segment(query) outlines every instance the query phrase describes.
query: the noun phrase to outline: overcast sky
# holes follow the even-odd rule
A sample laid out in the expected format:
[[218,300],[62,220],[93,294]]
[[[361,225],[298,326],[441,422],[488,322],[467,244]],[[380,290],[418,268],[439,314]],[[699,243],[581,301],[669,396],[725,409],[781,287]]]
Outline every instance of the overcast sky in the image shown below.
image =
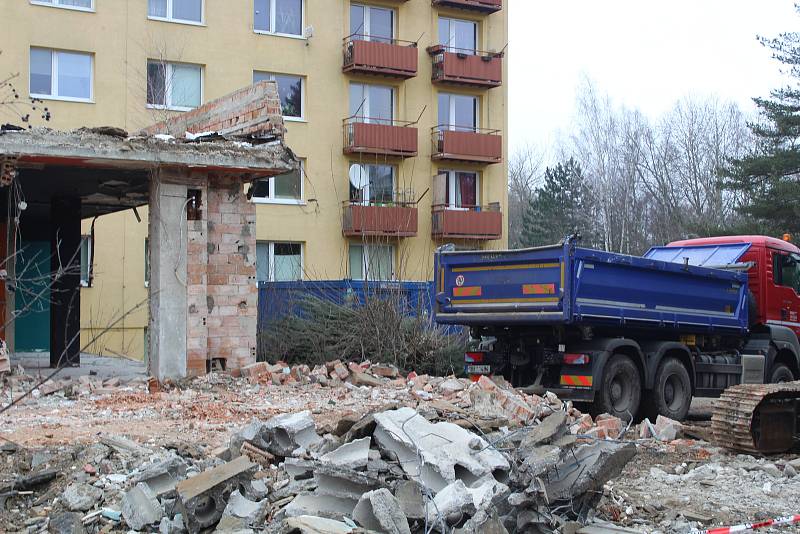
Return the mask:
[[750,97],[768,94],[769,90],[786,82],[779,72],[779,65],[756,39],[757,35],[773,36],[800,28],[800,16],[794,13],[793,0],[674,0],[670,1],[638,0],[509,0],[510,32],[510,148],[512,152],[528,142],[549,151],[561,132],[567,131],[574,114],[576,91],[587,77],[593,81],[600,94],[609,94],[616,103],[641,110],[649,116],[657,116],[670,108],[682,96],[715,94],[738,103],[748,111],[754,110]]

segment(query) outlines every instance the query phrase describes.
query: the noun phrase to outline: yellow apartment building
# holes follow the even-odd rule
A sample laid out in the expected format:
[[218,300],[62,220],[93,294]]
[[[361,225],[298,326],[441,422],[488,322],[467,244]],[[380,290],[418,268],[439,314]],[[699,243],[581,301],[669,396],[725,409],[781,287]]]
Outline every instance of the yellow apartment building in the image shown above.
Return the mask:
[[[507,246],[507,0],[5,0],[0,3],[3,37],[0,41],[0,76],[19,73],[13,81],[21,96],[41,98],[52,117],[47,125],[64,130],[87,126],[119,126],[131,132],[257,81],[269,78],[277,82],[287,129],[286,142],[303,162],[302,171],[255,184],[248,193],[257,205],[258,281],[363,279],[423,281],[433,279],[433,250],[444,242],[471,249],[499,249]],[[83,288],[81,292],[82,346],[119,314],[147,298],[147,213],[145,207],[84,221]],[[148,321],[146,307],[130,315],[90,347],[89,352],[143,358]],[[1,122],[19,122],[8,109],[0,111]],[[43,349],[31,338],[29,349]]]

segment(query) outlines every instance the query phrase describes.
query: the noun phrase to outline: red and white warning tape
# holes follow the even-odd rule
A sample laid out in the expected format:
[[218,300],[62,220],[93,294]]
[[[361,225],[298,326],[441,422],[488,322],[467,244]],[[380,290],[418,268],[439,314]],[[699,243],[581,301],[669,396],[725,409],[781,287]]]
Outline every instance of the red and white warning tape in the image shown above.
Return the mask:
[[729,534],[737,532],[742,532],[752,530],[757,530],[770,527],[778,526],[782,526],[800,523],[800,514],[783,517],[774,519],[770,519],[755,523],[744,524],[728,527],[722,527],[706,530],[693,530],[688,534]]

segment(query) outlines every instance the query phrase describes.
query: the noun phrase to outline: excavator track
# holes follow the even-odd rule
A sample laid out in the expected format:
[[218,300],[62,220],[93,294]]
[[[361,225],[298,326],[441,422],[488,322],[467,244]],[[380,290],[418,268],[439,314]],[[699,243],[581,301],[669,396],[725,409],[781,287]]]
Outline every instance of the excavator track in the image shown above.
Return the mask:
[[712,418],[712,436],[717,445],[737,451],[765,454],[781,453],[792,449],[800,438],[800,381],[776,384],[742,384],[727,389],[714,403]]

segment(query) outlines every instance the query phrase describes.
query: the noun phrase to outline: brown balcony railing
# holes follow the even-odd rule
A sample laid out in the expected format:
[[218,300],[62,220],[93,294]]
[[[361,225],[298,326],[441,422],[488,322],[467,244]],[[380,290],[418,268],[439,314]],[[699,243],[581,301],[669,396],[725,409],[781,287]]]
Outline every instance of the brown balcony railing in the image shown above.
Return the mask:
[[416,204],[401,202],[375,203],[345,202],[343,209],[343,234],[348,237],[412,237],[417,235],[418,227],[418,212]]
[[439,239],[463,239],[482,240],[501,239],[503,222],[499,204],[494,203],[487,206],[476,206],[465,208],[452,208],[445,205],[433,205],[432,210],[432,237]]
[[502,85],[502,62],[503,54],[454,48],[441,45],[426,48],[433,60],[432,78],[433,82],[484,88],[493,88]]
[[447,7],[470,10],[490,14],[501,10],[503,5],[502,0],[432,0],[432,5],[439,7]]
[[351,117],[343,120],[344,154],[382,155],[397,157],[413,157],[417,155],[418,149],[418,138],[417,129],[412,122],[377,119],[371,119],[363,117]]
[[432,159],[484,163],[498,163],[502,161],[502,137],[499,130],[481,129],[468,129],[458,128],[451,130],[449,126],[441,125],[432,128]]
[[388,76],[408,79],[416,76],[418,68],[418,51],[417,44],[413,42],[390,39],[369,38],[364,35],[352,35],[344,39],[343,52],[344,59],[342,71],[360,74]]

